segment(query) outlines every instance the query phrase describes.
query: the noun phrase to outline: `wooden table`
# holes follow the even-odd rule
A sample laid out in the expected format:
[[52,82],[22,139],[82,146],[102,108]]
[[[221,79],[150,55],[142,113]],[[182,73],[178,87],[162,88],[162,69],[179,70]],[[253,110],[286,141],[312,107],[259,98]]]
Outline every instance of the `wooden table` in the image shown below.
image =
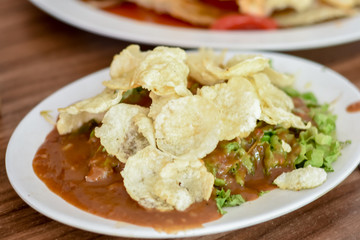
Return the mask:
[[[35,105],[61,87],[83,76],[108,66],[113,56],[130,43],[102,37],[85,32],[59,22],[36,8],[26,1],[14,0],[2,0],[0,7],[0,98],[2,102],[0,124],[0,238],[5,239],[111,239],[109,237],[83,231],[61,224],[46,217],[31,208],[21,200],[12,188],[8,180],[5,169],[5,153],[7,144],[12,133],[19,122]],[[205,236],[200,239],[288,239],[360,239],[360,172],[357,168],[343,183],[316,201],[298,210],[273,220],[240,230],[215,235]],[[360,88],[360,41],[354,43],[333,47],[313,50],[288,52],[291,54],[316,61],[333,69],[346,77]],[[141,45],[143,49],[149,49],[154,46]]]

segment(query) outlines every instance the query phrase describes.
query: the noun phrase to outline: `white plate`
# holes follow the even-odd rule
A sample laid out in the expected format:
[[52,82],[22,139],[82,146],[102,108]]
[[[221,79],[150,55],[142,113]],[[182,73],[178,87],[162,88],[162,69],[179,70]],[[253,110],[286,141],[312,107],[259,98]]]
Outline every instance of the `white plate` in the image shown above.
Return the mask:
[[275,68],[283,72],[295,73],[297,77],[296,88],[300,90],[306,90],[313,91],[318,97],[321,102],[330,102],[336,99],[333,110],[338,115],[337,126],[338,139],[343,140],[351,140],[352,144],[345,148],[342,155],[334,165],[335,172],[329,173],[327,181],[321,186],[314,189],[296,192],[279,190],[274,190],[254,201],[248,202],[239,207],[228,209],[228,213],[218,220],[204,225],[204,228],[190,230],[176,234],[167,234],[157,232],[151,228],[137,226],[105,219],[85,212],[71,205],[55,194],[51,192],[35,174],[32,167],[33,157],[38,148],[53,127],[40,116],[40,110],[52,110],[55,114],[57,108],[66,106],[74,102],[94,95],[100,92],[102,88],[101,81],[108,79],[109,69],[102,70],[85,77],[59,90],[44,100],[31,111],[19,124],[10,139],[6,154],[6,168],[8,176],[13,187],[23,200],[36,210],[49,217],[62,223],[86,230],[109,235],[146,238],[164,238],[196,236],[210,234],[242,228],[269,220],[295,210],[315,200],[336,186],[348,176],[359,163],[360,159],[360,128],[355,128],[360,121],[360,113],[347,113],[345,109],[348,104],[360,100],[360,93],[348,80],[328,68],[310,61],[286,55],[271,53],[263,53],[272,59]]
[[89,6],[78,0],[29,0],[34,4],[43,10],[56,18],[69,24],[90,32],[113,38],[156,45],[165,45],[178,46],[192,48],[204,47],[237,49],[250,50],[286,50],[307,49],[335,45],[350,42],[360,39],[360,16],[323,23],[310,26],[290,29],[284,29],[273,31],[236,31],[238,32],[211,31],[203,29],[191,29],[174,27],[148,23],[133,20],[118,16]]

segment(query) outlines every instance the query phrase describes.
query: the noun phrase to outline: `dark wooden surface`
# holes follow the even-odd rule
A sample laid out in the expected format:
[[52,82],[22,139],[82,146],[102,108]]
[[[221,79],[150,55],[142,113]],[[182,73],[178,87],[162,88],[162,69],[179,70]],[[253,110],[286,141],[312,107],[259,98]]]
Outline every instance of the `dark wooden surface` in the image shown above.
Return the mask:
[[[130,43],[97,36],[74,28],[56,20],[39,10],[26,1],[16,0],[2,0],[0,7],[0,94],[1,107],[0,128],[0,239],[112,239],[110,237],[75,229],[52,220],[35,211],[22,201],[12,188],[8,180],[5,169],[5,151],[11,134],[20,121],[36,104],[59,88],[85,75],[108,66],[113,55]],[[360,239],[360,172],[357,168],[343,183],[316,201],[294,212],[270,221],[247,228],[235,231],[202,237],[197,239],[244,239],[248,240],[263,239]],[[312,50],[287,52],[288,53],[316,61],[333,69],[346,77],[360,89],[360,41],[353,43],[334,47]],[[143,50],[155,47],[142,45]]]

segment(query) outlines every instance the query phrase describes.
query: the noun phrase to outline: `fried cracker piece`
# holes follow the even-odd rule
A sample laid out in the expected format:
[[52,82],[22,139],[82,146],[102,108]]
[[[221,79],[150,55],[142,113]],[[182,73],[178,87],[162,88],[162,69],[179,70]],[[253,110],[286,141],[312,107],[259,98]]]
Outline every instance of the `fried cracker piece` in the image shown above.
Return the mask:
[[220,67],[214,68],[208,67],[209,71],[220,79],[229,79],[235,77],[246,77],[262,71],[266,68],[270,67],[269,63],[269,59],[266,58],[261,56],[255,56],[250,58],[246,58],[242,61],[236,62],[238,63],[233,62],[231,66],[224,69],[218,68]]
[[151,51],[140,64],[136,70],[134,77],[141,86],[161,96],[175,94],[182,96],[191,95],[191,92],[187,88],[187,79],[189,72],[189,67],[185,63],[186,58],[187,56],[184,50],[177,48],[164,47],[160,46]]
[[213,85],[217,83],[224,82],[225,79],[219,78],[219,76],[208,69],[214,69],[219,68],[219,71],[223,71],[225,70],[224,66],[225,50],[221,54],[217,54],[210,49],[201,48],[198,52],[192,52],[188,53],[188,57],[186,62],[189,67],[190,71],[189,76],[196,81],[204,85]]
[[219,109],[209,100],[197,95],[195,96],[188,96],[171,100],[163,107],[161,111],[156,117],[154,122],[155,130],[155,135],[158,148],[163,151],[178,157],[187,155],[194,156],[198,158],[202,158],[207,154],[214,150],[219,140],[220,131],[219,128]]
[[274,182],[280,189],[284,189],[298,191],[304,189],[309,189],[314,188],[319,186],[325,182],[327,177],[327,174],[323,168],[318,168],[310,166],[304,168],[300,168],[287,173],[283,173],[274,180]]
[[95,128],[95,136],[100,138],[101,143],[109,154],[116,156],[118,160],[125,163],[129,157],[133,155],[138,151],[144,148],[150,144],[148,140],[141,132],[145,133],[142,127],[139,128],[138,125],[141,124],[141,120],[135,118],[137,121],[135,125],[134,121],[134,117],[139,114],[147,115],[149,110],[146,108],[135,105],[121,103],[112,107],[104,116],[101,127]]
[[141,52],[139,45],[129,45],[126,49],[122,50],[119,54],[115,55],[111,64],[110,68],[110,72],[111,80],[102,82],[104,83],[102,84],[111,89],[116,89],[127,90],[141,86],[134,78],[134,74],[139,65],[144,59],[148,52]]
[[59,118],[56,125],[58,131],[60,135],[66,134],[74,131],[81,127],[85,123],[93,119],[99,122],[101,121],[106,111],[113,106],[119,103],[122,97],[122,91],[116,91],[106,88],[99,94],[93,97],[80,101],[65,108],[58,109],[59,113]]
[[170,100],[179,98],[181,97],[176,94],[174,94],[163,96],[156,95],[154,92],[150,92],[150,94],[149,95],[152,100],[151,107],[150,105],[150,110],[148,116],[152,118],[153,119],[155,119],[157,115],[161,112],[162,109]]
[[124,185],[127,191],[131,198],[135,200],[144,207],[149,208],[155,208],[161,211],[165,211],[172,210],[173,206],[169,204],[154,193],[154,188],[159,178],[159,174],[162,168],[168,163],[174,162],[173,161],[172,157],[158,150],[154,146],[149,146],[139,151],[134,155],[129,157],[121,174],[124,179]]
[[291,86],[294,84],[295,80],[294,76],[289,74],[284,73],[280,73],[275,70],[272,68],[268,67],[263,70],[262,73],[266,74],[269,79],[270,79],[271,83],[280,88]]
[[246,137],[253,131],[256,126],[257,119],[259,119],[261,114],[260,103],[256,91],[250,82],[246,78],[232,78],[226,83],[217,84],[213,86],[203,86],[198,92],[199,95],[208,99],[217,105],[220,110],[221,122],[220,127],[221,131],[220,136],[220,140],[231,140],[237,137]]
[[152,146],[148,146],[129,158],[121,174],[124,179],[124,184],[126,189],[130,196],[140,204],[146,208],[155,208],[161,211],[168,211],[174,209],[183,211],[189,207],[192,203],[204,200],[208,200],[211,194],[214,182],[214,178],[212,174],[208,172],[202,161],[195,158],[187,158],[179,159],[160,151]]
[[257,91],[260,102],[261,109],[262,113],[260,119],[268,123],[268,124],[275,125],[279,124],[286,128],[294,127],[300,129],[308,129],[311,125],[310,121],[306,126],[301,118],[295,115],[291,112],[294,107],[292,100],[288,95],[273,85],[267,75],[263,73],[259,73],[254,75],[253,74],[254,84]]
[[160,178],[156,183],[154,189],[155,193],[162,199],[163,199],[169,204],[173,206],[176,210],[183,211],[189,207],[193,203],[209,199],[213,188],[214,180],[214,176],[210,173],[207,170],[203,163],[199,159],[191,158],[185,159],[177,159],[173,162],[168,164],[162,168],[159,174]]
[[156,147],[155,136],[155,132],[153,122],[154,121],[145,114],[141,112],[134,116],[132,120],[137,128],[139,133],[143,135],[146,138],[150,145]]

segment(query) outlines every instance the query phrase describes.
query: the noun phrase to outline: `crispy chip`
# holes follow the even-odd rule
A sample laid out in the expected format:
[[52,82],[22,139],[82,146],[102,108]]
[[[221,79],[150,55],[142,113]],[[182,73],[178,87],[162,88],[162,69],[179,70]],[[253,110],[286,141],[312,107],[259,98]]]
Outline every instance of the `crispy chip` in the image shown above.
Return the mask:
[[173,162],[168,164],[163,168],[161,170],[159,174],[160,177],[154,186],[154,190],[157,195],[178,210],[182,211],[189,207],[193,203],[209,199],[213,188],[214,180],[214,176],[210,173],[207,170],[203,163],[197,159],[191,158],[189,159],[177,159]]
[[199,96],[189,96],[171,100],[165,105],[157,116],[154,123],[155,127],[155,135],[158,147],[162,150],[176,156],[192,155],[198,158],[204,157],[207,154],[214,150],[218,142],[220,130],[219,129],[219,109],[210,101]]
[[153,119],[157,118],[156,117],[160,112],[163,106],[165,106],[170,100],[179,98],[181,96],[174,94],[163,96],[159,96],[154,93],[155,92],[150,92],[150,94],[149,95],[152,100],[152,103],[150,107],[150,111],[148,115],[150,117]]
[[156,147],[155,136],[155,132],[153,122],[147,115],[143,113],[139,113],[133,117],[133,121],[136,126],[137,126],[138,130],[139,133],[141,134],[148,140],[149,144],[155,147]]
[[220,127],[221,131],[220,136],[220,140],[231,140],[237,137],[246,137],[253,131],[256,126],[256,123],[261,114],[260,103],[254,88],[248,80],[244,78],[234,78],[225,83],[217,84],[213,86],[203,86],[198,92],[199,95],[208,99],[217,105],[221,112],[221,123]]
[[166,95],[177,94],[181,96],[191,95],[191,93],[187,88],[187,78],[189,73],[189,69],[185,62],[187,56],[184,50],[179,48],[157,47],[147,55],[137,68],[134,78],[142,85],[142,87],[152,91],[158,95]]
[[248,59],[251,59],[257,57],[261,57],[261,55],[249,54],[236,54],[230,58],[226,63],[225,65],[228,69],[229,68],[244,61]]
[[114,105],[119,103],[121,99],[122,95],[122,91],[115,91],[110,89],[106,89],[99,94],[91,98],[80,101],[65,108],[58,109],[59,113],[59,118],[57,122],[57,128],[60,135],[66,134],[76,130],[82,126],[85,123],[93,119],[100,122],[103,118],[104,114],[108,109]]
[[158,197],[154,192],[154,187],[159,178],[159,174],[162,168],[168,163],[173,161],[172,157],[158,150],[154,146],[149,146],[139,151],[133,156],[129,157],[121,174],[124,179],[124,185],[131,198],[137,201],[141,205],[147,208],[155,208],[162,211],[172,210],[174,208],[164,200]]
[[323,184],[326,180],[327,174],[323,168],[319,168],[313,167],[310,164],[308,167],[296,169],[290,172],[283,173],[274,180],[274,183],[281,189],[285,189],[298,191],[303,189],[307,189],[314,188]]
[[246,58],[245,60],[241,61],[226,69],[214,68],[207,67],[209,71],[220,79],[229,79],[233,77],[247,77],[264,70],[265,68],[269,67],[269,59],[265,58],[261,56],[255,56],[252,58]]
[[289,74],[281,73],[278,72],[271,68],[265,68],[262,72],[267,75],[267,76],[274,85],[281,88],[283,87],[292,86],[295,80],[294,76]]
[[219,71],[224,71],[223,61],[224,63],[225,52],[220,53],[222,54],[217,55],[210,49],[206,49],[202,48],[197,52],[192,52],[188,53],[187,63],[189,67],[190,71],[189,76],[195,80],[203,85],[213,85],[222,82],[226,79],[221,79],[215,74],[209,71],[209,69],[219,68]]
[[77,130],[84,124],[90,121],[91,120],[95,120],[96,122],[100,122],[103,118],[105,113],[94,113],[82,112],[78,114],[75,115],[66,113],[67,112],[63,112],[59,113],[59,118],[56,124],[57,129],[60,135],[68,134]]
[[110,67],[110,72],[111,80],[102,82],[104,83],[102,84],[111,89],[115,89],[128,90],[139,86],[139,83],[134,80],[134,74],[141,61],[142,61],[149,52],[141,52],[139,45],[130,45],[119,54],[115,55]]
[[149,145],[149,141],[140,133],[138,128],[134,122],[133,119],[136,115],[141,114],[147,115],[149,110],[146,108],[135,105],[120,103],[109,110],[105,115],[102,121],[102,126],[95,128],[95,136],[100,138],[101,143],[105,148],[108,153],[115,156],[122,162],[126,162],[127,159],[138,151]]
[[201,160],[195,158],[179,159],[162,152],[152,146],[148,146],[129,158],[122,172],[121,173],[124,179],[124,184],[129,195],[141,205],[147,208],[155,208],[162,211],[172,210],[173,208],[182,211],[189,207],[192,203],[204,200],[208,200],[212,191],[214,180],[213,174],[209,173]]
[[261,110],[262,112],[260,119],[268,123],[268,124],[275,125],[279,124],[286,128],[295,127],[295,128],[304,129],[308,128],[312,124],[305,125],[301,118],[295,115],[291,111],[294,106],[291,98],[282,91],[273,85],[268,77],[264,73],[254,74],[253,78],[256,90],[260,99]]

